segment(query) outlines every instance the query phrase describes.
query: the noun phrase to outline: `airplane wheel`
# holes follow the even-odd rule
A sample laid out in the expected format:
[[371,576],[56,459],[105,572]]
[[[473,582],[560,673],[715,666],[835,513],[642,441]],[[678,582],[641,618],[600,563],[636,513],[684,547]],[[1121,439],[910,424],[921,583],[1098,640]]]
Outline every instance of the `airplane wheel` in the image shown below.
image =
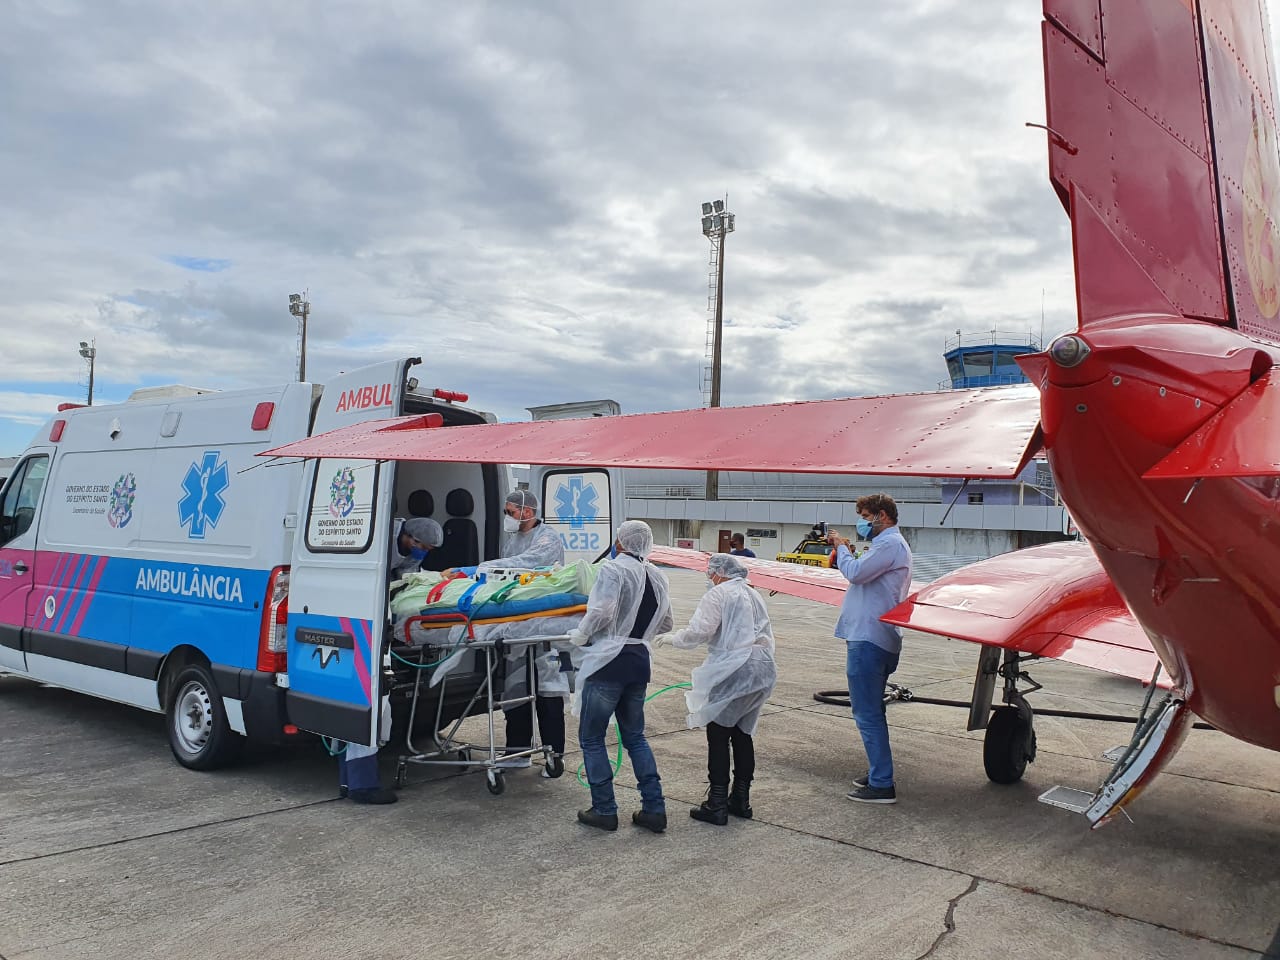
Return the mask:
[[986,731],[983,748],[984,765],[988,778],[995,783],[1010,784],[1017,782],[1023,777],[1027,764],[1035,755],[1036,739],[1032,724],[1023,718],[1022,713],[1017,707],[1005,706],[997,709],[992,716]]

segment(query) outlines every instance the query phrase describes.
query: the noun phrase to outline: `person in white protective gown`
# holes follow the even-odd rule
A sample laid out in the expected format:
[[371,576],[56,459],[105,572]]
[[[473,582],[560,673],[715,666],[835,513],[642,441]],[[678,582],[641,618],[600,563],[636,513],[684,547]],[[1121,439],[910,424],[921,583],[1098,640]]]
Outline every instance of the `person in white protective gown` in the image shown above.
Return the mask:
[[402,579],[409,573],[417,572],[423,569],[431,550],[440,546],[443,542],[443,531],[439,523],[432,519],[424,517],[414,517],[403,521],[397,533],[393,559],[392,580]]
[[[377,762],[380,745],[389,739],[391,722],[389,701],[384,693],[380,707],[381,717],[378,742],[371,745],[345,743],[339,755],[339,793],[357,803],[366,804],[387,804],[396,802],[396,794],[381,785]],[[414,517],[402,522],[394,541],[391,580],[395,581],[421,569],[429,556],[430,551],[443,543],[443,531],[439,524],[430,518]]]
[[632,813],[632,823],[660,833],[667,827],[665,803],[654,755],[644,735],[644,700],[651,673],[651,638],[673,627],[667,578],[646,560],[653,547],[652,530],[643,521],[625,521],[615,537],[613,557],[601,565],[581,625],[569,634],[570,640],[585,649],[580,675],[581,681],[572,707],[579,718],[579,736],[593,806],[577,814],[580,823],[610,831],[617,830],[618,820],[612,767],[603,741],[611,718],[616,717],[620,742],[628,753],[641,795],[642,809]]
[[[566,736],[564,713],[569,684],[561,658],[544,656],[536,661],[537,696],[534,703],[525,703],[504,711],[506,723],[506,753],[527,755],[512,756],[501,763],[504,768],[528,768],[532,762],[527,754],[532,747],[534,709],[536,705],[539,731],[544,745],[552,749],[553,755],[543,767],[542,776],[554,779],[562,775]],[[501,546],[500,557],[471,567],[450,568],[443,573],[448,576],[458,572],[473,577],[500,569],[536,569],[563,566],[564,548],[561,536],[538,519],[539,501],[535,493],[521,489],[508,494],[504,506],[503,530],[508,535]],[[528,695],[528,660],[522,648],[507,657],[507,678],[503,693],[504,700]]]
[[[689,727],[707,729],[709,788],[706,801],[689,813],[693,819],[724,826],[729,814],[751,819],[750,788],[755,770],[754,734],[760,713],[776,685],[775,642],[763,598],[747,583],[748,569],[737,557],[725,553],[710,556],[707,567],[709,589],[700,601],[686,628],[658,637],[656,643],[670,642],[675,648],[692,649],[705,644],[708,652],[703,664],[691,671],[692,688],[686,695]],[[730,751],[732,747],[732,789],[730,793]]]

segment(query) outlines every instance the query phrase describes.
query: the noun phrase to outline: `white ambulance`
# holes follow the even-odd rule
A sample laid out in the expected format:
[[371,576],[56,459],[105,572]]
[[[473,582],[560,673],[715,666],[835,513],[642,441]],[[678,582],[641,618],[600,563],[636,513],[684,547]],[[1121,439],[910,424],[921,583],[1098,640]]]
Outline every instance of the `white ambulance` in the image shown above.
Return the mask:
[[[233,392],[144,398],[113,405],[62,409],[19,460],[0,494],[0,671],[166,714],[170,745],[178,763],[207,770],[233,759],[244,737],[278,743],[306,731],[367,745],[376,741],[384,696],[400,718],[414,685],[413,670],[389,655],[396,644],[387,610],[394,537],[402,517],[433,517],[445,530],[445,542],[428,561],[437,570],[499,556],[503,501],[512,484],[506,465],[352,460],[272,461],[255,455],[288,442],[363,420],[438,413],[446,426],[492,422],[494,417],[462,406],[467,396],[442,389],[420,390],[410,357],[359,369],[324,385],[301,383]],[[622,491],[605,470],[552,470],[533,473],[551,524],[564,531],[566,545],[585,522],[608,532],[623,515]],[[443,720],[462,713],[481,678],[450,678]],[[596,488],[589,519],[566,513],[587,498],[556,495],[570,486]],[[416,716],[436,722],[438,701],[420,702]],[[568,561],[588,554],[570,548]]]

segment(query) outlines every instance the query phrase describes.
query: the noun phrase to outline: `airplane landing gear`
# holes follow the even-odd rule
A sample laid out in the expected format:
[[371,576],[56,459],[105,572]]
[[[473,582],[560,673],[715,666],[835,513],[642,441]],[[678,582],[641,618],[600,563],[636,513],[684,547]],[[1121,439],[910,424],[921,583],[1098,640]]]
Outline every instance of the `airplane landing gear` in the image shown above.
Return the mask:
[[1033,726],[1031,712],[1024,702],[1019,706],[1005,706],[996,709],[988,725],[983,744],[983,758],[985,771],[991,781],[1002,784],[1011,784],[1020,780],[1024,774],[1028,763],[1034,760],[1036,749],[1036,737]]
[[[1038,659],[1035,655],[1020,656],[1017,651],[1007,650],[986,646],[981,650],[975,683],[968,730],[986,729],[983,749],[984,767],[990,781],[1003,784],[1015,783],[1023,777],[1027,764],[1034,761],[1036,753],[1036,737],[1033,724],[1033,714],[1024,696],[1041,688],[1021,667],[1024,661]],[[991,712],[996,677],[1003,679],[1002,699],[1006,705]],[[1027,688],[1019,689],[1019,682],[1029,684]]]

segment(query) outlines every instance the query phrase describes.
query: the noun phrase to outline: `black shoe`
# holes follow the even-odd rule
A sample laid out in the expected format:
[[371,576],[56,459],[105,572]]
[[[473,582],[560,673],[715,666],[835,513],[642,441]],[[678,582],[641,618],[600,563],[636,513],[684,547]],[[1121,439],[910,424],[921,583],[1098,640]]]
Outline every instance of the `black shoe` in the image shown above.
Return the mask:
[[882,804],[896,804],[896,791],[894,786],[883,788],[868,786],[856,788],[847,794],[847,798],[858,802]]
[[610,815],[599,814],[592,808],[581,810],[577,813],[577,818],[580,823],[608,831],[616,831],[618,827],[618,818],[616,814]]
[[559,753],[552,753],[545,760],[541,775],[544,778],[552,779],[559,778],[564,773],[564,769],[563,755]]
[[349,793],[348,788],[346,784],[341,784],[339,787],[339,798],[347,798]]
[[379,805],[396,803],[398,799],[393,791],[380,787],[354,789],[348,790],[348,795],[352,802],[359,804],[372,804]]
[[726,825],[728,821],[728,784],[713,784],[709,787],[707,799],[699,807],[690,810],[690,817],[696,820],[717,825]]
[[667,826],[667,815],[663,813],[654,813],[643,811],[634,811],[632,815],[632,821],[634,825],[643,827],[655,833],[663,833]]
[[749,819],[753,818],[753,811],[750,805],[750,781],[742,781],[735,779],[727,803],[728,813],[740,818]]
[[863,788],[869,786],[869,771],[865,771],[860,775],[852,779],[852,786],[855,788]]

